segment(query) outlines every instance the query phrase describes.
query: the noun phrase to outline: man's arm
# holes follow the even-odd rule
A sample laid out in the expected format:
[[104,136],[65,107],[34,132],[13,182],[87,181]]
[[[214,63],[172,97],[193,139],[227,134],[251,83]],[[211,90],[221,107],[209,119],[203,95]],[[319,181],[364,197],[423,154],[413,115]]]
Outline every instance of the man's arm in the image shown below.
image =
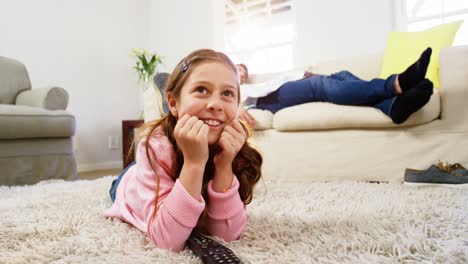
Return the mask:
[[302,79],[304,79],[316,76],[320,76],[322,74],[317,74],[307,71],[305,71]]
[[255,123],[255,120],[251,114],[241,105],[240,105],[238,109],[238,113],[237,114],[239,119],[243,121],[248,123],[251,127],[253,127]]

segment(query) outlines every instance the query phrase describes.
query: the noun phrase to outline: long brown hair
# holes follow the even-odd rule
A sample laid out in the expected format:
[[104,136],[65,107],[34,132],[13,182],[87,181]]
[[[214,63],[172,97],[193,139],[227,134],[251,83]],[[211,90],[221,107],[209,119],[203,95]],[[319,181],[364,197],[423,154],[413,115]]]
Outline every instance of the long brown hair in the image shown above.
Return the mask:
[[[252,201],[253,195],[253,187],[261,179],[261,167],[263,160],[259,150],[246,141],[232,163],[232,169],[240,184],[239,189],[239,195],[244,204],[248,204]],[[177,65],[167,81],[165,88],[166,94],[172,94],[175,98],[179,98],[181,90],[187,79],[198,65],[205,62],[219,62],[231,68],[236,75],[238,75],[237,67],[232,62],[225,54],[208,49],[201,49],[193,52],[181,61]],[[155,197],[155,209],[149,223],[148,228],[155,218],[158,208],[160,181],[154,164],[149,155],[149,140],[156,128],[161,127],[163,132],[168,138],[172,145],[175,153],[175,158],[170,176],[175,180],[179,177],[184,161],[183,155],[176,142],[174,135],[174,129],[178,119],[170,112],[161,118],[163,119],[145,123],[140,130],[139,139],[146,137],[146,155],[149,162],[154,173],[156,182]],[[207,186],[209,181],[214,178],[215,167],[213,162],[213,158],[216,150],[210,149],[210,155],[204,171],[202,190],[202,195],[207,203]],[[247,139],[251,136],[252,130],[245,124],[241,122],[242,125],[247,134]],[[239,94],[238,102],[241,99]]]

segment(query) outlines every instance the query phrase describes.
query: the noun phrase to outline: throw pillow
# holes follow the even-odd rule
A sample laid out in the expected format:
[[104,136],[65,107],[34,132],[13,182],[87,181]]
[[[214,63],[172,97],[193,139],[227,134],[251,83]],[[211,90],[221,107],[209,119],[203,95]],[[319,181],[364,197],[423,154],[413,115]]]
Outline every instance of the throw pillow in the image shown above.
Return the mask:
[[439,78],[439,54],[441,49],[452,45],[455,36],[463,21],[459,21],[443,24],[423,31],[413,32],[391,32],[389,36],[383,59],[380,77],[385,78],[392,74],[403,72],[406,68],[419,58],[420,54],[428,47],[432,48],[431,62],[430,63],[426,74],[426,78],[430,79],[434,84],[435,87],[440,87]]

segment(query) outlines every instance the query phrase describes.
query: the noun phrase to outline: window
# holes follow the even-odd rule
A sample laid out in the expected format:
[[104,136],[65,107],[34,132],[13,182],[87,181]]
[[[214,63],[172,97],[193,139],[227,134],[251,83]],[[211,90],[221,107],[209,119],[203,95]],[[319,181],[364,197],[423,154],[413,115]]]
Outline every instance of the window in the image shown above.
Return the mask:
[[226,53],[237,63],[244,63],[248,66],[251,73],[257,73],[274,72],[288,70],[293,67],[293,42],[295,38],[295,29],[292,0],[225,0],[226,9],[225,18],[225,41]]
[[457,20],[464,20],[464,21],[454,41],[454,45],[468,45],[468,0],[401,0],[400,7],[397,6],[397,18],[404,22],[400,24],[402,30],[415,31],[422,30],[440,24]]

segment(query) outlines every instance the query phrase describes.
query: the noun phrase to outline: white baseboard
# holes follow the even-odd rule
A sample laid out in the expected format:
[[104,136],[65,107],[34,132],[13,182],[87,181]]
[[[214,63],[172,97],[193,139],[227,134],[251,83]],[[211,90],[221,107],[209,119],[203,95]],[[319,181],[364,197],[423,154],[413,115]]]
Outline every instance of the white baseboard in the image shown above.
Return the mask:
[[98,170],[115,169],[122,169],[123,164],[122,161],[109,161],[111,162],[96,163],[78,164],[77,166],[77,170],[80,174],[80,172],[85,172]]

